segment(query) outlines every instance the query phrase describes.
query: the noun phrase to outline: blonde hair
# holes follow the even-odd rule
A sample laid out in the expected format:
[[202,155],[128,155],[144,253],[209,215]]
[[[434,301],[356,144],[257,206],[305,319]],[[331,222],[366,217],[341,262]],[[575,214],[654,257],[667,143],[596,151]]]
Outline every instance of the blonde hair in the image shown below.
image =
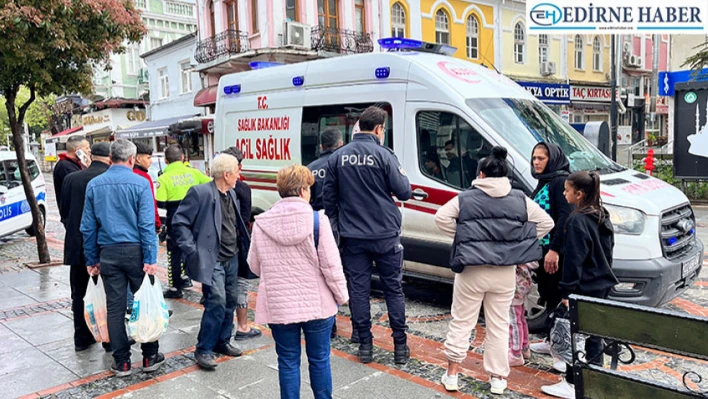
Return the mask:
[[311,171],[306,167],[299,165],[293,165],[280,169],[277,175],[276,182],[279,195],[283,198],[300,196],[301,190],[309,187],[314,184],[314,177]]
[[214,159],[212,163],[212,176],[215,178],[222,178],[225,173],[233,173],[238,167],[238,160],[231,155],[225,154],[218,154]]

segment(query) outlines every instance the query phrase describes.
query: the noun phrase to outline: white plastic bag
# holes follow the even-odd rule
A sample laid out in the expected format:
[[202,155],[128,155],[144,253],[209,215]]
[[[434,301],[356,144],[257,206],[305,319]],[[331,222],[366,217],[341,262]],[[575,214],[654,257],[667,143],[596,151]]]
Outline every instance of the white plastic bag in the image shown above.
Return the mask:
[[94,278],[89,278],[86,294],[83,299],[84,301],[84,318],[89,329],[97,342],[110,342],[109,337],[107,323],[107,310],[106,297],[103,283],[99,274],[94,284]]
[[138,343],[144,343],[157,341],[164,333],[167,330],[169,322],[169,315],[167,307],[159,280],[154,276],[151,283],[150,275],[146,274],[139,290],[135,293],[133,307],[131,317],[128,324],[128,329],[131,337]]

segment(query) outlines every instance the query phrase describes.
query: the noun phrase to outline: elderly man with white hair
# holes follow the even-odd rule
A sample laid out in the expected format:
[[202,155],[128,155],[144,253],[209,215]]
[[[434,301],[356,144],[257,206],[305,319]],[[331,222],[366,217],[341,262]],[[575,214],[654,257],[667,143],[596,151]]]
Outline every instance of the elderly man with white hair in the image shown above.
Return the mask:
[[214,358],[214,352],[236,357],[242,354],[241,350],[231,344],[234,314],[237,303],[237,286],[239,263],[239,251],[249,252],[250,239],[246,226],[240,215],[239,201],[233,189],[239,178],[239,164],[237,158],[227,154],[219,154],[214,158],[211,169],[213,178],[211,182],[191,187],[173,217],[172,225],[177,244],[184,255],[188,274],[193,280],[201,282],[205,300],[204,307],[195,355],[198,364],[202,369],[213,370],[217,365]]

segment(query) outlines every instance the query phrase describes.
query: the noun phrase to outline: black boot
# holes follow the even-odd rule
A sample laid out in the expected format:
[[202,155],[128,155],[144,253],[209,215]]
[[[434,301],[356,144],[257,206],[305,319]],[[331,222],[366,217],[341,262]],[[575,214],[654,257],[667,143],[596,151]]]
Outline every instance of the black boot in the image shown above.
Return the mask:
[[360,343],[359,334],[357,329],[355,328],[353,328],[351,337],[350,342],[353,343]]
[[394,349],[394,363],[403,365],[407,363],[410,358],[410,351],[409,347],[405,344],[395,344]]
[[332,339],[336,338],[337,334],[337,326],[335,321],[332,326],[330,337]]
[[370,363],[373,361],[373,344],[369,343],[370,344],[360,344],[359,349],[359,358],[360,362],[365,364]]

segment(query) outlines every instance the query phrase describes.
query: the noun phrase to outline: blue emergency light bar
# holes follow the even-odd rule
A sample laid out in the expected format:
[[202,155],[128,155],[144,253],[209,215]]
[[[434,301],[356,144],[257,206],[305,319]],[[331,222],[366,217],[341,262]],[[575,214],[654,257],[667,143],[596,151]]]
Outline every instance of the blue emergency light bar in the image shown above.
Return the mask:
[[240,93],[241,89],[240,83],[236,85],[229,86],[225,86],[223,90],[226,95],[232,94],[236,94]]
[[257,61],[249,62],[249,66],[254,70],[262,69],[279,66],[284,65],[284,64],[276,62]]
[[453,55],[457,50],[457,48],[449,45],[436,43],[424,42],[419,40],[404,38],[390,37],[392,38],[382,38],[378,40],[380,47],[390,52],[399,51],[415,51],[433,53],[448,55]]

